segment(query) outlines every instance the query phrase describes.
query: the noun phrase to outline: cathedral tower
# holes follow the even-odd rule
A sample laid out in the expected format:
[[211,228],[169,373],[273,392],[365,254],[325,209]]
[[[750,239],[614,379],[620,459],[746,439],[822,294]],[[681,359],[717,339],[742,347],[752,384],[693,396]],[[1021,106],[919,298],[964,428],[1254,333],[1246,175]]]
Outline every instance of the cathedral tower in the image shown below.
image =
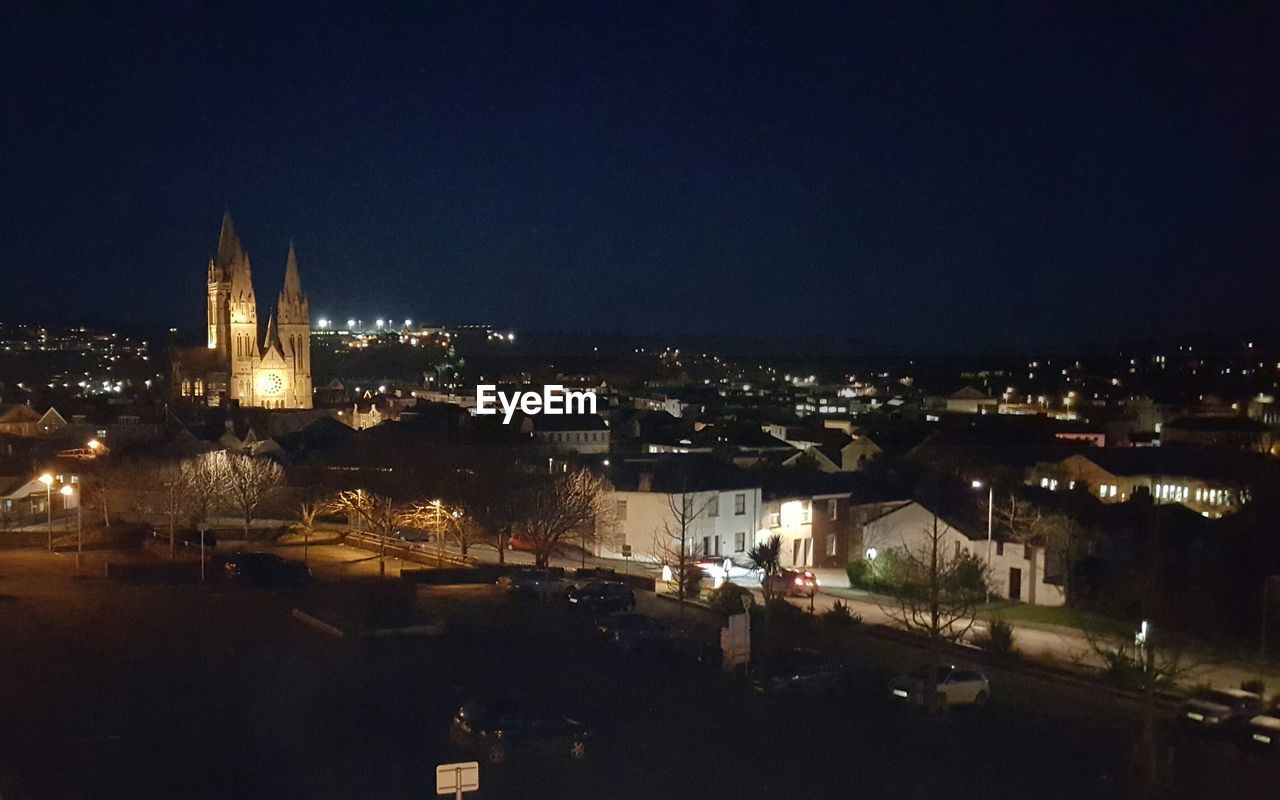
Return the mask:
[[233,221],[229,213],[224,213],[217,254],[209,260],[207,284],[208,292],[207,310],[208,332],[207,348],[213,350],[219,350],[222,358],[229,358],[231,350],[230,317],[230,267],[243,256],[239,240],[235,233]]
[[276,317],[279,344],[289,369],[288,399],[292,406],[298,408],[310,408],[312,404],[312,383],[311,376],[309,307],[308,300],[301,288],[295,249],[291,241],[287,257],[283,289],[279,296]]
[[239,400],[246,405],[258,405],[254,400],[254,372],[259,354],[256,300],[252,284],[251,266],[248,255],[241,250],[229,268],[230,366],[229,390],[231,398]]

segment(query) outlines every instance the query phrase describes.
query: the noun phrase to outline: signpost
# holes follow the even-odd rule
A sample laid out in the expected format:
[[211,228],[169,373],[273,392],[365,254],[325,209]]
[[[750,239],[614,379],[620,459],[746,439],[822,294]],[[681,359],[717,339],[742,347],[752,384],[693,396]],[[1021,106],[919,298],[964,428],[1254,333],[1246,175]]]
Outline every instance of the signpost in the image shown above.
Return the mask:
[[437,795],[444,795],[453,794],[456,800],[462,800],[464,792],[471,792],[479,790],[479,763],[474,761],[437,765],[436,770],[436,785]]
[[722,666],[725,672],[731,672],[739,665],[749,663],[751,650],[750,633],[750,616],[747,610],[750,604],[750,596],[743,596],[744,613],[729,616],[725,627],[721,629]]
[[624,560],[624,575],[629,574],[629,562],[632,556],[632,546],[629,544],[622,544],[622,553]]
[[200,536],[200,579],[203,583],[205,579],[205,563],[206,557],[205,538],[209,525],[205,522],[200,522],[197,526]]

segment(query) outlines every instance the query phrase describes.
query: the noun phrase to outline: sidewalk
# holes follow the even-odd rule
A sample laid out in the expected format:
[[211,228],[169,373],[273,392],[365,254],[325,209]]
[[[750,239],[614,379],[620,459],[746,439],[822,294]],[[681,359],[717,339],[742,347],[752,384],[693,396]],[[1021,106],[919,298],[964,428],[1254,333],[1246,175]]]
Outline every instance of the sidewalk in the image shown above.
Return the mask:
[[[1086,634],[1075,629],[1053,625],[1016,622],[1011,624],[1014,631],[1015,646],[1020,653],[1034,660],[1066,666],[1101,668],[1105,665]],[[1268,687],[1268,696],[1280,691],[1280,669],[1271,665],[1266,671],[1250,665],[1220,661],[1204,654],[1194,652],[1187,655],[1187,660],[1193,665],[1180,683],[1185,687],[1205,683],[1224,688],[1239,688],[1243,681],[1263,679]],[[867,623],[904,627],[891,613],[897,604],[893,598],[858,590],[831,587],[822,589],[820,595],[831,599],[814,605],[828,609],[835,599],[842,600]],[[988,622],[980,617],[967,637],[970,641],[986,632]]]

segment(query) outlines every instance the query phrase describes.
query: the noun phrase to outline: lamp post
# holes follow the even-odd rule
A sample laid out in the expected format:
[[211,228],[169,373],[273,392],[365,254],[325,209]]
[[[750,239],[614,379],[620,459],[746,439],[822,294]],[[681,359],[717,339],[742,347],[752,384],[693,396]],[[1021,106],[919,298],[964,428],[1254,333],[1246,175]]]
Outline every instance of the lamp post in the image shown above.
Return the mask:
[[[83,544],[83,515],[82,517],[83,505],[77,497],[77,542],[76,565],[76,574],[81,575],[81,563]],[[62,486],[59,493],[69,500],[74,491],[70,484]]]
[[[993,516],[994,496],[994,485],[988,485],[987,543],[987,559],[988,577],[990,577],[992,569]],[[977,489],[983,488],[983,482],[979,480],[973,480],[971,484],[972,488]],[[990,591],[988,586],[985,592],[985,598],[984,603],[989,605],[990,601]]]
[[52,553],[53,524],[52,526],[51,487],[54,481],[53,475],[49,473],[45,473],[39,476],[39,481],[46,486],[47,531],[48,535],[47,550]]

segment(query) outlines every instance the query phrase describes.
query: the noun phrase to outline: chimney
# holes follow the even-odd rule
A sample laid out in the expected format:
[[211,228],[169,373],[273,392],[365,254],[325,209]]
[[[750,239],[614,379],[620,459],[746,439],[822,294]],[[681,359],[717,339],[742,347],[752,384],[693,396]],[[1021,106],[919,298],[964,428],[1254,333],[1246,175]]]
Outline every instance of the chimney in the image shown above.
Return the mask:
[[638,481],[638,491],[643,492],[652,492],[652,485],[653,473],[645,471],[640,473]]

